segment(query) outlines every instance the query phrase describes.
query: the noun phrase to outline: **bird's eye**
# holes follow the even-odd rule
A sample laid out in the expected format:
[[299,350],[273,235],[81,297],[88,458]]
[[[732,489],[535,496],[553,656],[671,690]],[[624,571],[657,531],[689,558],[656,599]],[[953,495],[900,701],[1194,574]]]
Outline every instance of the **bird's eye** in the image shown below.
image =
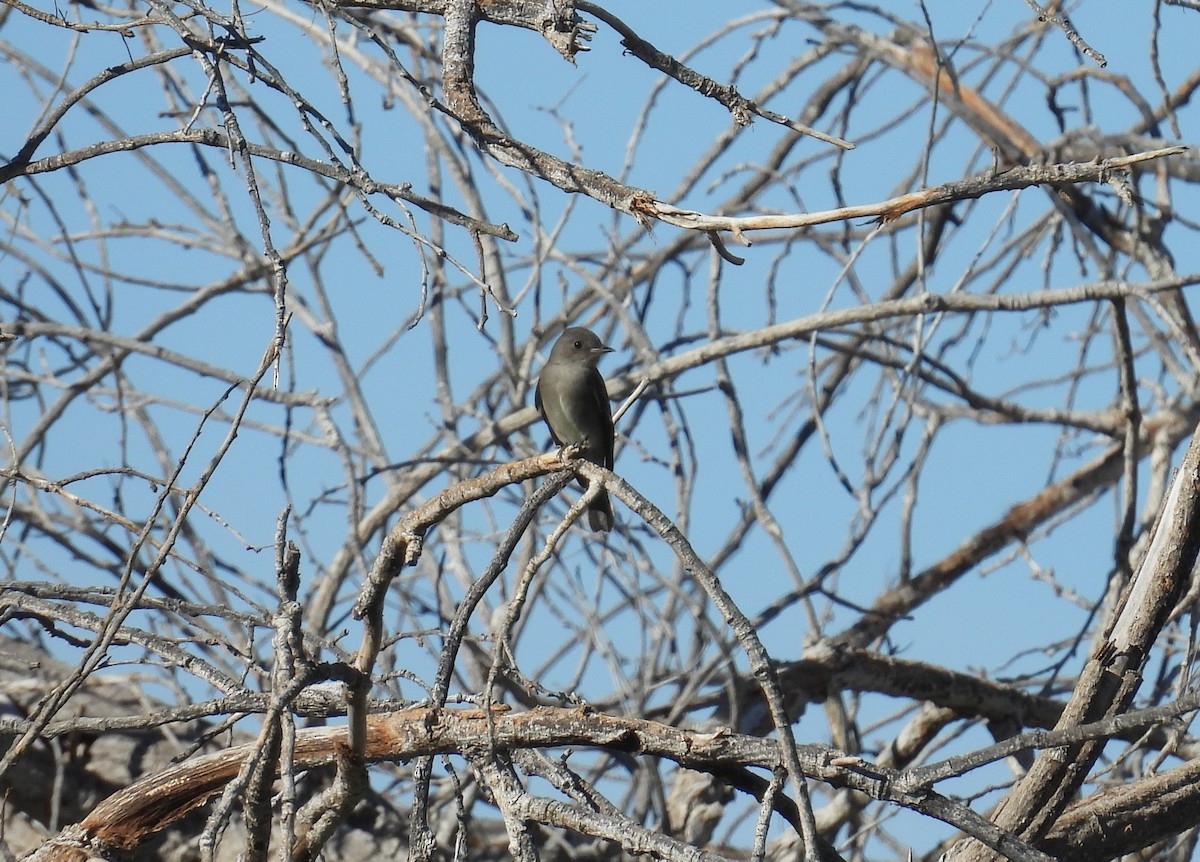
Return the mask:
[[583,347],[582,342],[578,340],[574,342],[574,347],[578,349]]

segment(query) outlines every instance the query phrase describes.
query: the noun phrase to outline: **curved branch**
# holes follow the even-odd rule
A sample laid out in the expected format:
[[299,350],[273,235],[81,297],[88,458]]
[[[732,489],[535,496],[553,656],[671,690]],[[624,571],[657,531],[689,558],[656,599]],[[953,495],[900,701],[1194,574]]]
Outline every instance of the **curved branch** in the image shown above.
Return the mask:
[[[738,766],[772,770],[782,767],[779,747],[773,740],[731,733],[684,730],[660,723],[569,708],[541,707],[525,712],[417,708],[368,718],[365,755],[367,762],[399,761],[421,756],[493,748],[503,750],[589,746],[639,755],[665,758],[694,770],[725,770]],[[97,805],[78,827],[88,844],[130,850],[210,799],[237,775],[242,763],[255,752],[255,745],[249,744],[189,760],[124,788]],[[989,843],[1016,860],[1049,860],[1043,855],[1004,835],[967,808],[928,791],[908,793],[898,789],[896,771],[880,768],[826,746],[808,745],[796,749],[806,775],[837,786],[853,789],[936,817]],[[310,769],[335,762],[348,737],[345,726],[301,729],[296,734],[294,762],[297,769]],[[72,831],[69,837],[78,842],[80,832]]]
[[1015,190],[1041,185],[1067,185],[1091,182],[1108,182],[1108,175],[1142,162],[1183,154],[1192,148],[1185,146],[1172,146],[1129,155],[1081,163],[1016,166],[1000,173],[992,172],[903,195],[876,203],[843,207],[822,212],[738,217],[714,216],[678,208],[655,200],[651,214],[669,224],[686,229],[708,231],[729,231],[737,235],[753,230],[788,229],[872,217],[884,223],[893,221],[908,213],[942,204],[978,198],[990,193]]

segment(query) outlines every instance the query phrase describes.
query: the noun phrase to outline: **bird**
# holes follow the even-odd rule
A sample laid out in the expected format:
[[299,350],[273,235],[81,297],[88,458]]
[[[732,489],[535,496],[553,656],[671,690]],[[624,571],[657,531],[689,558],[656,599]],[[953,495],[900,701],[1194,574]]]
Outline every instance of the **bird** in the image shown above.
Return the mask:
[[[595,333],[584,327],[569,327],[558,338],[542,371],[535,392],[535,404],[558,446],[577,445],[582,447],[581,457],[608,470],[613,467],[615,434],[605,382],[598,368],[598,361],[605,354],[613,351]],[[610,531],[616,519],[608,493],[602,490],[588,506],[588,523],[592,530]],[[586,488],[588,483],[580,477],[580,483]]]

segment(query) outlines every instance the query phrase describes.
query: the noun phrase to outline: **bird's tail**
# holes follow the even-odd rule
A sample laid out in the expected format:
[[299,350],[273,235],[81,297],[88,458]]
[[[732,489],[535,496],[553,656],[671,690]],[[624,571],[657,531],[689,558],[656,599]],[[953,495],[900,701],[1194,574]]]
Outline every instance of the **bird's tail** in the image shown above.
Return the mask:
[[607,491],[601,491],[597,497],[588,506],[588,522],[591,530],[607,532],[612,529],[615,521],[614,511]]

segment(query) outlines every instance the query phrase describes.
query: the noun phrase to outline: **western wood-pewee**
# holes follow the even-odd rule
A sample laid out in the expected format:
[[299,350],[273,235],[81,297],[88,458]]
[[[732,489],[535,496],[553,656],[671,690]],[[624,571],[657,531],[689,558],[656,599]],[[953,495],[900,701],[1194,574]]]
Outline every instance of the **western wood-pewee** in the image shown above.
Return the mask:
[[[615,432],[605,382],[597,368],[598,358],[614,349],[605,345],[596,334],[583,327],[572,327],[565,330],[553,347],[549,358],[543,369],[535,393],[535,402],[554,439],[560,446],[579,445],[583,447],[582,458],[609,469],[613,466]],[[607,492],[602,491],[588,507],[588,523],[593,530],[608,531],[614,524],[614,512]]]

